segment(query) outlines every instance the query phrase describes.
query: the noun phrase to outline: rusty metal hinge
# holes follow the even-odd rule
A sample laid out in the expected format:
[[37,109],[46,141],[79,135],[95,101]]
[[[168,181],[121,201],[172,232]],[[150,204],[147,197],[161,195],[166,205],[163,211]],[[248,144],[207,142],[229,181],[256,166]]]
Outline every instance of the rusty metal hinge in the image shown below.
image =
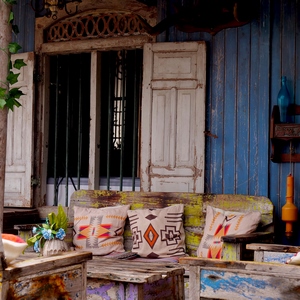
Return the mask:
[[40,179],[38,178],[31,177],[31,185],[32,187],[36,186],[40,186]]

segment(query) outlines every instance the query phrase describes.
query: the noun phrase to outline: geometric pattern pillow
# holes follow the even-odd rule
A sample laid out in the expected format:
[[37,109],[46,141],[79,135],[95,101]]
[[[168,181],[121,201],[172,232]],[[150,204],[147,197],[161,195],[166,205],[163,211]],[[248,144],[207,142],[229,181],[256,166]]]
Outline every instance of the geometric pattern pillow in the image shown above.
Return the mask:
[[101,208],[91,208],[74,206],[74,224],[73,243],[76,250],[84,250],[92,252],[95,255],[106,255],[114,251],[120,252],[124,252],[123,239],[123,235],[125,223],[130,205],[125,205],[123,206],[117,206]]
[[247,234],[255,231],[261,219],[261,215],[260,212],[252,212],[244,213],[229,211],[227,211],[209,206],[207,206],[206,219],[205,224],[204,233],[197,251],[197,256],[205,258],[221,258],[222,252],[222,246],[223,242],[221,240],[221,236],[232,235]]
[[183,220],[184,204],[177,204],[179,205],[174,205],[160,209],[146,209],[128,210],[128,215],[132,234],[133,244],[132,251],[138,253],[140,257],[153,258],[158,258],[180,256],[185,255],[185,234],[183,226]]

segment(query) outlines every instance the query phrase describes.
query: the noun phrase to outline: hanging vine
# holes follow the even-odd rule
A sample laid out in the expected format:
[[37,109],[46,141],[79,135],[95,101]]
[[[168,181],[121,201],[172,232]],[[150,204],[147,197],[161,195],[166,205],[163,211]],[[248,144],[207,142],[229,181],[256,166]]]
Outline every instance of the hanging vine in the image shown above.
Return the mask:
[[[6,108],[13,110],[15,105],[17,107],[22,106],[18,100],[24,93],[18,88],[12,88],[11,86],[18,82],[18,78],[21,73],[14,73],[13,70],[14,69],[20,70],[22,67],[27,66],[23,59],[16,59],[13,63],[11,59],[11,54],[16,54],[22,47],[18,43],[12,42],[8,44],[7,49],[0,49],[3,51],[9,56],[8,70],[8,74],[6,78],[6,82],[1,81],[0,92],[0,109]],[[14,20],[14,14],[11,8],[8,22],[12,27],[12,32],[17,35],[19,32],[18,26],[15,24],[13,24]],[[17,4],[17,0],[1,0],[6,4],[11,6]]]

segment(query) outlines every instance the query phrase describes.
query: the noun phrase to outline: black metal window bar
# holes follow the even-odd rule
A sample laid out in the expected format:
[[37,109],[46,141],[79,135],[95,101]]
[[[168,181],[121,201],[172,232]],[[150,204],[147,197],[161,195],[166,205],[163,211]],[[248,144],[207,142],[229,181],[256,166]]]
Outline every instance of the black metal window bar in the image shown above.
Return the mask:
[[[142,77],[142,50],[123,50],[119,51],[112,51],[107,53],[103,53],[103,71],[102,78],[104,78],[104,84],[107,79],[108,89],[103,89],[102,100],[101,128],[102,128],[100,140],[101,142],[100,171],[102,175],[106,174],[106,188],[111,190],[111,180],[117,178],[119,182],[119,190],[123,190],[125,177],[128,185],[128,178],[131,178],[131,190],[135,190],[138,174],[138,128],[140,113],[141,87]],[[108,66],[104,62],[111,62]],[[102,162],[106,162],[105,166]]]
[[[50,105],[48,155],[48,183],[54,183],[54,196],[53,205],[58,205],[58,193],[60,185],[65,185],[65,205],[68,206],[69,196],[68,188],[70,182],[75,190],[80,189],[82,185],[87,185],[89,157],[90,82],[90,54],[78,54],[76,55],[58,55],[50,58]],[[106,181],[106,189],[112,189],[111,181],[117,179],[119,184],[118,189],[123,191],[124,177],[128,186],[128,179],[131,178],[131,191],[136,189],[138,178],[138,141],[142,75],[142,50],[105,51],[101,53],[101,70],[102,74],[100,83],[101,89],[101,118],[100,145],[100,175],[101,181]]]

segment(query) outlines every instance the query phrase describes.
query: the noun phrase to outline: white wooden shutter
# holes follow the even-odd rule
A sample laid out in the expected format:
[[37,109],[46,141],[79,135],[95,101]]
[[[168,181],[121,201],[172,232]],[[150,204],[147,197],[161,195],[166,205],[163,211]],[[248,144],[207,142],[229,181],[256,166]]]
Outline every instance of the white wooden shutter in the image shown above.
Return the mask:
[[33,80],[34,58],[34,53],[24,53],[12,55],[12,62],[16,59],[23,59],[27,66],[23,67],[19,70],[12,70],[16,73],[20,73],[17,83],[11,87],[21,87],[22,92],[26,95],[21,96],[19,102],[23,105],[19,108],[15,107],[13,112],[9,111],[8,115],[7,134],[6,170],[5,181],[5,191],[4,206],[25,207],[32,207],[32,195],[31,178],[33,166],[33,103],[34,91]]
[[142,111],[141,148],[141,190],[148,191],[204,192],[204,169],[205,141],[204,137],[205,123],[205,100],[206,78],[206,47],[205,42],[185,42],[181,43],[164,43],[146,44],[144,48],[144,65]]

